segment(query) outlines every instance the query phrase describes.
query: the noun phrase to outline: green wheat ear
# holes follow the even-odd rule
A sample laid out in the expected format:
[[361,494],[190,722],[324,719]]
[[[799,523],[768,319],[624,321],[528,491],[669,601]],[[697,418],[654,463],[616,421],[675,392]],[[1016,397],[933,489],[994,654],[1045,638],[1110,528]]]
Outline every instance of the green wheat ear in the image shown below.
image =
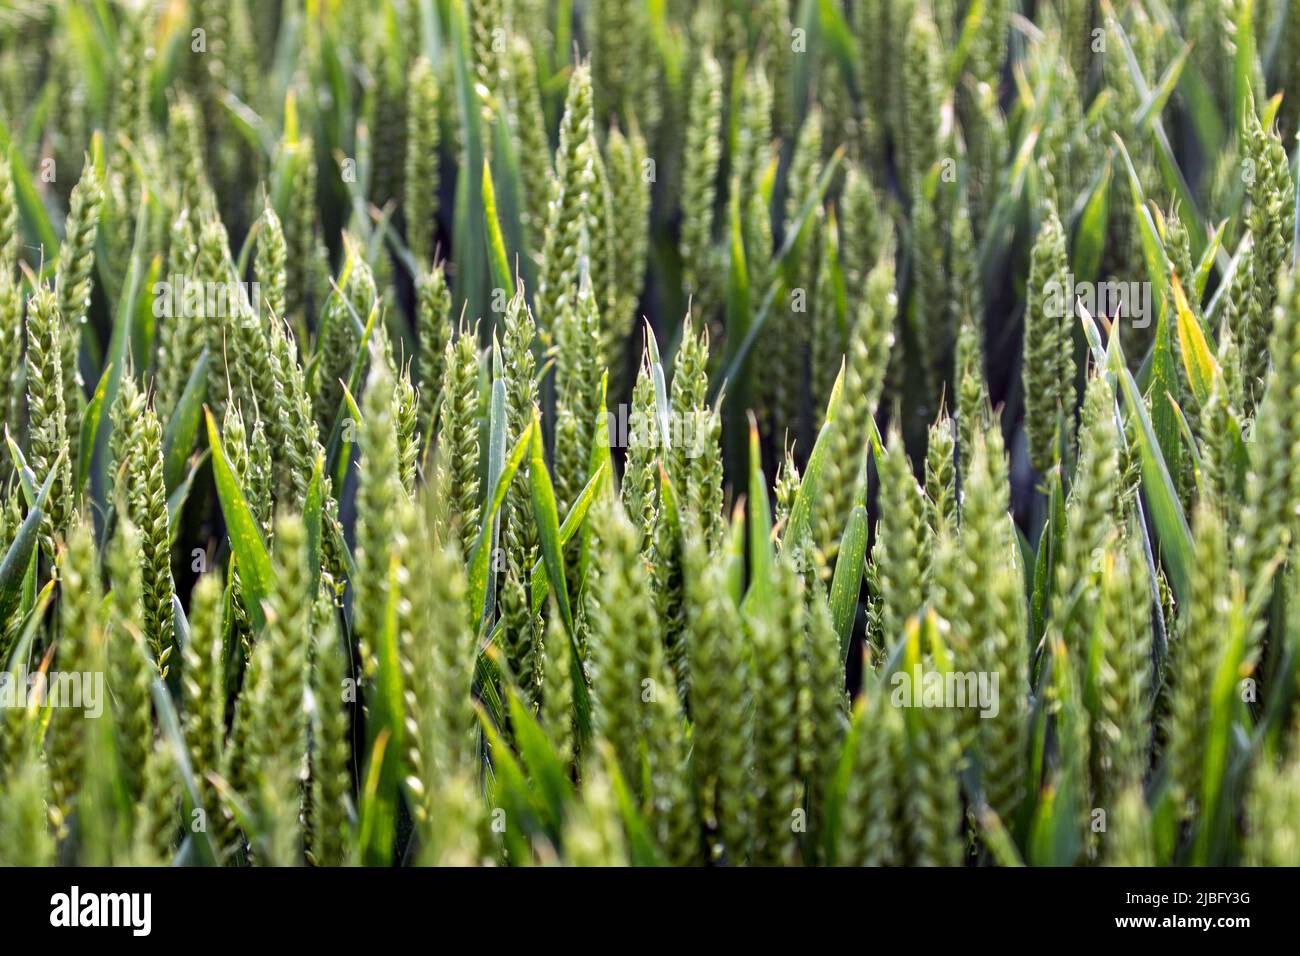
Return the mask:
[[851,165],[845,176],[840,218],[841,260],[844,276],[844,283],[851,302],[862,294],[870,270],[879,259],[890,239],[890,225],[884,214],[874,186],[866,169],[858,165]]
[[[772,141],[772,119],[773,87],[761,63],[753,66],[746,74],[740,92],[740,110],[735,131],[735,149],[729,165],[729,175],[737,182],[741,198],[753,196],[759,189]],[[747,248],[752,247],[752,237],[747,234]]]
[[650,784],[648,794],[653,808],[650,822],[669,862],[675,866],[691,866],[699,863],[700,851],[698,820],[687,757],[689,745],[679,700],[665,671],[662,675],[659,689],[643,706],[649,711],[645,741],[646,763]]
[[1119,796],[1115,804],[1111,826],[1103,841],[1103,852],[1108,865],[1133,867],[1155,865],[1156,856],[1150,812],[1140,786],[1134,785],[1125,789]]
[[[92,527],[80,521],[70,529],[67,542],[58,555],[59,582],[63,597],[59,610],[59,623],[62,630],[56,661],[59,670],[69,672],[93,670],[103,639],[100,624],[101,589]],[[87,746],[87,722],[99,726],[98,722],[84,721],[81,713],[69,708],[54,708],[46,732],[45,745],[56,828],[62,828],[67,822],[82,786]]]
[[55,292],[64,326],[60,344],[60,358],[62,369],[67,435],[76,435],[79,431],[85,399],[79,363],[81,331],[86,322],[92,292],[96,237],[103,200],[103,191],[94,163],[88,156],[81,178],[72,191],[64,239],[60,249],[55,281]]
[[841,820],[836,843],[835,864],[849,866],[882,866],[899,864],[904,856],[897,828],[904,783],[896,756],[903,748],[904,728],[900,710],[889,705],[887,693],[876,691],[864,693],[855,706],[851,728],[845,742],[844,761],[848,768],[846,789],[840,812]]
[[1296,822],[1300,817],[1300,763],[1295,756],[1278,768],[1265,756],[1254,771],[1247,807],[1248,827],[1245,854],[1252,866],[1295,866],[1300,858],[1300,835]]
[[305,315],[309,306],[321,302],[317,297],[328,290],[319,280],[319,272],[323,265],[317,230],[316,204],[313,200],[317,190],[317,174],[314,143],[310,137],[304,137],[290,154],[293,159],[289,206],[284,217],[288,270],[286,292],[287,317],[295,322]]
[[420,435],[418,427],[419,399],[418,391],[411,381],[409,362],[401,370],[393,397],[393,411],[398,439],[399,471],[403,485],[409,496],[415,494],[420,450]]
[[54,536],[65,531],[75,506],[76,492],[71,464],[71,444],[67,431],[63,368],[61,359],[64,330],[55,295],[47,286],[40,286],[27,301],[27,346],[26,355],[27,401],[30,446],[29,461],[37,484],[41,485],[54,472],[42,529],[42,544],[46,553],[52,557],[55,551]]
[[590,606],[587,613],[592,722],[595,734],[609,743],[628,783],[638,791],[643,789],[640,772],[642,743],[650,716],[641,695],[648,682],[664,683],[659,628],[648,571],[641,556],[639,535],[618,505],[606,499],[598,503],[596,578],[589,586]]
[[541,33],[529,33],[517,30],[511,36],[509,77],[516,151],[521,167],[521,183],[524,195],[521,218],[528,247],[535,250],[540,248],[547,225],[549,190],[553,175],[552,154],[547,131],[547,122],[538,81],[537,69],[530,37],[540,38]]
[[613,0],[594,0],[588,7],[586,23],[590,38],[591,62],[596,123],[603,125],[608,124],[614,115],[625,115],[625,110],[631,98],[630,80],[638,66],[634,61],[637,55],[628,48],[637,42],[636,30],[645,28],[647,24],[640,22],[644,14],[637,4],[623,4]]
[[305,530],[300,516],[281,512],[275,523],[275,545],[272,556],[273,587],[265,604],[267,624],[253,651],[260,659],[248,672],[256,675],[256,682],[243,690],[251,699],[248,746],[243,756],[249,763],[254,787],[253,799],[267,835],[254,849],[261,862],[285,866],[301,860],[302,840],[299,821],[300,808],[299,777],[307,752],[307,725],[304,708],[312,618],[316,595],[310,591]]
[[287,276],[286,270],[287,249],[283,226],[272,205],[268,202],[262,211],[260,230],[257,237],[255,264],[255,274],[259,287],[264,320],[268,325],[286,318]]
[[723,470],[721,401],[717,400],[712,407],[695,409],[694,430],[690,439],[694,447],[688,486],[688,504],[702,525],[702,532],[708,546],[713,549],[720,548],[725,531],[723,511],[724,503],[724,477]]
[[555,490],[562,513],[566,513],[587,480],[592,434],[599,410],[601,374],[604,363],[600,351],[600,319],[592,281],[584,270],[577,289],[561,298],[553,326],[557,366],[554,374],[556,391]]
[[[1070,301],[1073,292],[1066,288],[1069,280],[1064,231],[1054,209],[1049,209],[1034,240],[1026,294],[1024,348],[1022,371],[1025,399],[1025,426],[1031,464],[1039,471],[1046,472],[1057,459],[1062,439],[1071,435],[1074,410],[1073,317]],[[1063,418],[1066,428],[1064,436],[1057,426],[1058,418]]]
[[0,264],[0,358],[4,371],[0,371],[0,414],[12,425],[10,429],[16,440],[20,438],[21,404],[22,392],[19,387],[18,373],[22,365],[24,340],[23,301],[20,283],[15,281],[9,269]]
[[163,472],[163,428],[153,409],[147,406],[139,423],[139,445],[137,451],[137,485],[134,492],[132,512],[142,531],[142,582],[144,615],[143,624],[145,640],[150,648],[161,676],[166,677],[174,643],[174,619],[173,600],[175,592],[171,569],[171,534],[167,493]]
[[[528,463],[521,465],[507,492],[502,522],[507,568],[501,596],[502,616],[511,670],[531,703],[540,701],[540,686],[543,680],[541,616],[533,614],[529,589],[529,577],[538,555],[538,536],[532,510]],[[534,323],[522,286],[506,310],[504,334],[499,351],[505,382],[507,443],[513,445],[531,425],[539,399],[533,345],[536,336]]]
[[565,821],[561,841],[566,865],[581,867],[601,867],[624,866],[628,865],[628,851],[617,803],[607,775],[599,766],[599,761],[593,760],[584,773],[584,799],[575,805],[573,814]]
[[915,277],[904,318],[912,330],[911,344],[924,376],[924,388],[927,395],[939,395],[949,346],[953,338],[952,317],[953,294],[957,279],[957,268],[949,269],[945,262],[945,250],[952,238],[955,196],[953,187],[935,170],[918,179],[910,241],[910,256]]
[[1121,798],[1125,786],[1140,784],[1147,762],[1150,736],[1151,660],[1150,598],[1146,566],[1134,533],[1130,533],[1127,544],[1112,545],[1103,568],[1100,588],[1102,604],[1100,626],[1095,628],[1093,640],[1101,661],[1095,676],[1097,707],[1094,719],[1093,766],[1095,806],[1107,806]]
[[547,616],[548,623],[543,649],[543,674],[540,716],[543,729],[562,766],[568,771],[573,767],[576,749],[572,668],[573,655],[569,638],[560,621],[560,613],[553,606]]
[[171,171],[176,180],[180,197],[187,207],[206,216],[215,210],[215,199],[208,181],[204,155],[202,121],[193,98],[182,93],[169,102],[167,140],[171,147],[172,158]]
[[959,475],[965,475],[970,469],[976,434],[986,428],[991,417],[984,368],[984,350],[980,328],[971,314],[967,312],[960,317],[954,359],[954,377],[956,384],[956,416]]
[[747,618],[747,629],[754,675],[754,772],[752,784],[754,799],[752,862],[756,865],[789,865],[798,859],[798,839],[791,826],[792,817],[802,806],[802,792],[796,772],[799,746],[798,705],[799,692],[794,673],[805,622],[800,576],[784,560],[774,563],[766,589],[766,601]]
[[269,398],[259,403],[259,408],[265,408],[271,434],[283,436],[283,444],[277,446],[274,456],[274,498],[278,503],[298,507],[304,503],[316,456],[320,448],[318,433],[304,371],[299,363],[297,345],[292,333],[284,320],[275,320],[269,326],[269,345],[275,385]]
[[184,738],[197,784],[200,802],[208,814],[214,815],[211,837],[219,854],[230,835],[225,818],[218,808],[213,787],[208,774],[219,772],[224,764],[226,698],[222,616],[222,589],[219,574],[208,571],[200,577],[193,591],[190,606],[190,639],[183,649],[181,693]]
[[470,691],[476,663],[475,640],[466,614],[467,586],[458,546],[436,541],[417,507],[404,504],[400,520],[413,546],[429,557],[420,574],[411,576],[409,590],[410,612],[400,634],[409,739],[407,790],[412,794],[418,833],[427,848],[446,841],[448,835],[438,829],[442,802],[455,794],[456,782],[470,771],[474,754],[474,710]]
[[628,445],[621,487],[622,503],[627,513],[641,533],[643,545],[648,543],[654,527],[657,508],[659,450],[660,444],[654,385],[648,350],[643,349],[639,370],[633,390],[629,424]]
[[[173,305],[172,314],[160,317],[157,323],[154,378],[155,406],[161,417],[169,420],[172,412],[205,345],[206,332],[201,315],[191,315],[189,309]],[[185,281],[195,277],[192,273],[198,253],[198,228],[195,210],[185,205],[171,218],[169,230],[166,279],[170,282]]]
[[444,352],[453,332],[452,303],[443,265],[439,263],[426,273],[421,273],[416,280],[417,379],[420,386],[420,434],[425,435],[431,434],[440,398],[444,372]]
[[205,284],[205,290],[227,290],[226,308],[203,309],[201,320],[205,344],[209,353],[208,378],[208,402],[215,412],[222,414],[231,398],[251,397],[255,388],[239,389],[245,370],[238,361],[244,352],[236,338],[236,322],[230,307],[229,291],[237,287],[233,285],[235,276],[230,254],[227,231],[219,218],[212,214],[201,223],[194,279]]
[[[600,319],[600,341],[621,345],[614,331],[612,312],[615,306],[618,289],[617,263],[615,258],[616,226],[616,212],[608,167],[602,151],[597,147],[592,150],[592,164],[594,183],[590,201],[591,217],[586,242],[587,263],[593,288],[593,293]],[[616,367],[622,363],[615,361]]]
[[1244,493],[1240,511],[1240,534],[1234,543],[1236,562],[1249,581],[1268,572],[1272,562],[1296,541],[1300,527],[1288,502],[1295,501],[1300,482],[1291,463],[1300,431],[1300,404],[1296,398],[1295,378],[1300,366],[1300,283],[1284,274],[1274,315],[1270,352],[1272,361],[1261,401],[1254,417],[1253,444],[1250,466],[1246,470]]
[[363,104],[364,121],[373,134],[375,143],[368,194],[377,203],[393,202],[400,207],[404,186],[403,178],[407,147],[406,133],[407,79],[407,65],[402,54],[403,40],[393,30],[374,31],[359,53],[372,79],[372,86]]
[[177,838],[180,803],[177,795],[179,782],[177,761],[170,744],[161,739],[148,754],[144,766],[144,786],[135,813],[132,853],[133,860],[145,865],[163,865],[171,862]]
[[929,570],[929,537],[927,528],[925,495],[915,478],[900,435],[894,426],[891,430],[884,456],[876,461],[883,504],[872,555],[883,600],[881,608],[885,647],[891,647],[904,636],[904,627],[907,619],[919,611],[924,603],[925,584]]
[[722,76],[718,61],[707,51],[703,51],[691,81],[683,163],[681,256],[686,294],[694,298],[694,312],[707,318],[711,317],[717,304],[712,241],[714,201],[721,149],[720,140],[722,89]]
[[334,620],[335,608],[323,588],[313,607],[311,687],[314,704],[310,719],[310,816],[307,836],[309,860],[319,866],[340,866],[349,862],[352,839],[348,805],[351,797],[351,732],[346,694],[351,663],[344,651]]
[[932,533],[936,538],[945,533],[955,533],[957,525],[957,495],[954,424],[945,410],[941,410],[940,417],[928,429],[927,451],[924,466],[924,484],[928,501],[927,521]]
[[771,197],[761,185],[750,194],[744,207],[742,226],[748,265],[751,270],[751,289],[767,289],[770,279],[774,246],[770,201]]
[[55,841],[50,832],[45,795],[48,787],[47,771],[45,765],[35,757],[28,757],[7,772],[5,798],[0,800],[0,863],[10,866],[51,866],[55,860]]
[[584,236],[591,235],[593,211],[590,206],[595,177],[593,162],[592,95],[590,71],[586,65],[578,64],[571,75],[555,160],[555,171],[542,247],[540,277],[535,299],[537,320],[543,329],[549,329],[557,322],[561,299],[570,295],[579,282],[579,251],[585,245]]
[[[978,237],[984,237],[989,219],[998,198],[998,182],[1008,140],[1006,119],[1002,112],[997,93],[998,80],[994,78],[977,84],[971,98],[970,111],[975,118],[964,126],[972,161],[968,182],[973,230]],[[1008,0],[989,0],[989,15],[1007,17]],[[997,63],[999,72],[1005,55],[1005,29],[1003,29],[1004,44]]]
[[392,402],[396,379],[389,359],[382,349],[376,348],[362,398],[362,419],[357,431],[361,460],[356,503],[356,573],[352,580],[354,628],[357,636],[363,675],[373,680],[379,666],[374,642],[382,629],[389,593],[390,566],[396,551],[395,522],[399,503],[408,498],[401,481],[397,434]]
[[898,107],[902,112],[899,131],[904,173],[908,194],[915,199],[920,196],[921,184],[942,153],[940,123],[943,93],[942,54],[939,34],[931,15],[922,8],[917,8],[901,25],[904,31]]
[[477,0],[470,8],[471,62],[477,83],[486,96],[489,103],[494,104],[499,95],[505,72],[503,60],[498,51],[498,34],[508,28],[504,3],[500,0]]
[[[959,863],[962,846],[959,840],[960,798],[956,776],[953,772],[960,758],[953,712],[946,708],[910,707],[905,710],[907,764],[902,805],[907,821],[907,858],[910,865],[933,866],[953,866]],[[910,672],[921,666],[942,671],[946,669],[941,662],[946,653],[941,640],[937,616],[929,610],[920,621],[914,616],[906,624],[904,660]]]
[[479,404],[479,369],[478,328],[462,324],[456,339],[447,344],[444,356],[444,373],[438,434],[438,465],[446,471],[441,485],[448,496],[449,513],[458,521],[462,553],[467,560],[479,531],[480,499],[479,465],[480,457],[478,414]]
[[827,458],[828,475],[822,487],[826,489],[823,500],[818,503],[817,544],[831,562],[838,550],[838,536],[844,527],[857,492],[857,483],[864,466],[870,437],[874,429],[873,420],[883,386],[894,341],[893,327],[897,309],[893,258],[882,258],[872,269],[866,280],[864,293],[849,331],[844,367],[844,386],[841,395],[841,406],[831,427],[831,448]]
[[[764,378],[763,398],[770,410],[770,430],[776,438],[787,433],[794,441],[802,438],[805,371],[810,340],[809,314],[815,312],[818,238],[824,225],[824,211],[818,205],[805,221],[794,241],[788,268],[792,289],[775,310],[767,326],[760,350],[760,365],[771,370]],[[806,204],[813,198],[821,172],[823,135],[821,110],[814,108],[802,122],[785,175],[784,231],[790,231]]]
[[125,772],[128,789],[134,800],[141,796],[146,777],[146,765],[153,741],[150,685],[157,672],[152,655],[147,649],[141,631],[143,612],[141,581],[142,554],[140,533],[124,515],[106,557],[112,586],[110,625],[108,635],[109,686],[112,694],[116,744]]
[[1248,96],[1244,121],[1244,133],[1246,148],[1254,173],[1248,188],[1251,205],[1248,227],[1253,244],[1251,307],[1247,309],[1240,331],[1245,378],[1250,407],[1262,392],[1259,386],[1268,369],[1268,352],[1266,348],[1273,330],[1273,307],[1280,297],[1276,278],[1283,263],[1291,258],[1292,231],[1284,224],[1294,206],[1295,187],[1286,150],[1275,130],[1264,130],[1254,106],[1254,98]]
[[796,672],[801,686],[799,701],[799,769],[803,779],[809,816],[809,839],[804,851],[807,862],[822,862],[831,781],[842,747],[847,727],[848,697],[844,690],[845,674],[838,633],[834,626],[826,591],[821,579],[827,575],[817,566],[814,552],[814,568],[805,586],[804,597],[807,608],[806,625]]
[[[658,511],[652,535],[649,557],[651,585],[661,641],[670,667],[676,682],[677,694],[684,701],[689,701],[690,687],[689,661],[684,640],[685,612],[683,598],[683,552],[685,541],[683,518],[677,510],[664,507]],[[685,523],[692,523],[694,516],[688,513]]]
[[113,408],[113,456],[118,495],[131,521],[140,532],[139,558],[143,616],[140,620],[141,634],[161,675],[165,677],[174,642],[172,560],[172,539],[165,482],[162,476],[162,425],[132,376],[124,375]]
[[612,301],[602,323],[602,352],[611,367],[610,396],[623,396],[625,387],[625,346],[635,320],[645,284],[651,207],[651,180],[647,166],[646,142],[634,124],[626,136],[616,127],[611,130],[607,142],[611,200],[614,212],[613,227],[613,270],[615,287]]
[[1230,575],[1226,537],[1221,518],[1210,508],[1202,505],[1194,512],[1194,558],[1190,598],[1181,617],[1179,641],[1170,647],[1168,715],[1164,760],[1171,793],[1182,818],[1189,818],[1199,806],[1205,761],[1203,745],[1210,722],[1209,689],[1222,652],[1224,635],[1229,632],[1229,603],[1224,596],[1224,588],[1240,587]]
[[433,67],[427,58],[421,56],[411,67],[407,85],[407,144],[404,203],[403,211],[406,224],[407,245],[417,263],[423,267],[432,261],[434,224],[438,209],[439,177],[439,90]]
[[719,411],[708,404],[709,378],[708,374],[709,336],[707,327],[701,322],[698,331],[689,315],[683,323],[681,342],[674,360],[674,371],[670,390],[671,426],[679,433],[670,436],[671,442],[667,465],[683,504],[689,511],[711,549],[719,546],[722,532],[722,482]]
[[1056,589],[1053,596],[1059,599],[1054,609],[1053,619],[1070,653],[1075,667],[1080,674],[1088,655],[1087,641],[1097,609],[1098,594],[1095,555],[1101,551],[1106,540],[1115,531],[1116,501],[1114,478],[1119,468],[1119,436],[1114,411],[1114,398],[1111,387],[1103,375],[1094,375],[1088,383],[1082,413],[1083,423],[1080,429],[1080,456],[1066,508],[1066,524],[1056,576]]
[[979,247],[975,239],[970,192],[956,196],[952,224],[949,232],[951,275],[947,284],[948,299],[946,315],[939,344],[938,376],[945,381],[948,368],[952,369],[954,388],[959,388],[958,343],[962,329],[968,326],[983,328],[985,295],[983,280],[978,267]]
[[[792,447],[787,445],[784,452],[784,456],[774,478],[775,507],[773,517],[775,526],[784,528],[788,525],[802,482],[802,477],[794,457]],[[788,544],[792,548],[803,548],[806,544],[792,541]]]
[[1240,504],[1239,491],[1232,462],[1235,449],[1232,433],[1242,434],[1242,423],[1227,394],[1228,383],[1221,377],[1212,384],[1209,396],[1201,409],[1199,434],[1197,440],[1200,454],[1203,496],[1221,511],[1228,523],[1230,534],[1235,528],[1235,521]]
[[22,246],[22,235],[18,226],[18,209],[16,201],[12,168],[7,156],[0,156],[0,269],[6,277],[11,279],[19,263]]
[[957,666],[999,674],[999,713],[977,719],[986,800],[1000,817],[1009,818],[1025,795],[1023,786],[1027,722],[1030,649],[1026,637],[1026,609],[1022,584],[1022,571],[1010,522],[1007,467],[1000,429],[995,423],[975,437],[969,472],[964,479],[959,551],[962,558],[962,573],[954,588],[960,597],[951,621],[951,641]]

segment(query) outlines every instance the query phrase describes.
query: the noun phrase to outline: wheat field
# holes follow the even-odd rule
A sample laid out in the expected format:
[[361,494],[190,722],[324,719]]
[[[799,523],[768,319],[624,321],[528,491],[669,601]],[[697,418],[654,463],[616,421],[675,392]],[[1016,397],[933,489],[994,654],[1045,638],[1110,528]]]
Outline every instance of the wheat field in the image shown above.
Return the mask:
[[1271,0],[12,0],[0,12],[0,846],[9,865],[1109,866],[1300,865],[1300,323],[1294,147],[1300,122],[1300,2]]

